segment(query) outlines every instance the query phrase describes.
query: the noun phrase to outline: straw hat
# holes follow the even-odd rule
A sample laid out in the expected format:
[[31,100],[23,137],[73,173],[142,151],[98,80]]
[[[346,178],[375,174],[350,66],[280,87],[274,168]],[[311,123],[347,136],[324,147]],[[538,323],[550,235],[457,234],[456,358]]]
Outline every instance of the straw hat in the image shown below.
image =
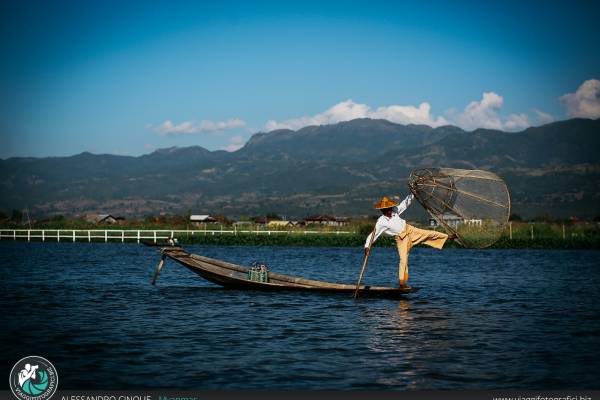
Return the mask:
[[384,196],[380,201],[375,204],[374,203],[374,208],[377,209],[384,209],[393,207],[398,205],[400,203],[396,201],[391,199],[386,196]]

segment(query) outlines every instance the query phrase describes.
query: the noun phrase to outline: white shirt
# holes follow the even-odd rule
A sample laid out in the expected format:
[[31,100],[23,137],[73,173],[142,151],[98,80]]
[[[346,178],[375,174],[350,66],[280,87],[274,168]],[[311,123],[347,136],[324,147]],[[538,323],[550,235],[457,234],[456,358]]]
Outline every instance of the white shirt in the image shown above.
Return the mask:
[[[374,243],[383,232],[391,236],[395,236],[403,232],[406,226],[406,221],[399,216],[409,207],[414,197],[411,193],[397,206],[393,208],[392,216],[389,218],[384,215],[380,216],[375,227],[375,236],[372,243]],[[372,233],[367,238],[365,244],[365,248],[368,248],[370,242]]]

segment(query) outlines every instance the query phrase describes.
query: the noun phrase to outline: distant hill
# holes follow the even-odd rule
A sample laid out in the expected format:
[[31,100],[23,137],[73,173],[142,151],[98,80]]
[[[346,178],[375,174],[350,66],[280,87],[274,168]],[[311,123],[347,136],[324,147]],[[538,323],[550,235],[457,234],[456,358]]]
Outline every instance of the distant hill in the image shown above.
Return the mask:
[[356,162],[380,156],[393,149],[411,149],[434,143],[453,133],[462,132],[460,128],[452,126],[446,126],[435,129],[425,125],[403,125],[395,124],[386,120],[357,119],[347,122],[343,122],[333,125],[311,126],[303,128],[297,131],[287,130],[277,130],[266,133],[256,133],[243,148],[238,151],[237,156],[253,159],[259,158],[272,160],[283,159],[291,159],[301,161],[317,161],[326,159],[331,162]]
[[433,128],[423,125],[401,125],[382,120],[359,119],[332,125],[306,127],[297,131],[279,130],[256,134],[237,152],[209,151],[199,146],[162,149],[140,157],[82,154],[69,157],[35,158],[13,158],[0,161],[0,210],[22,209],[27,204],[32,214],[77,214],[101,212],[130,216],[142,216],[147,214],[192,212],[242,216],[275,212],[292,217],[301,217],[309,214],[372,215],[371,205],[380,195],[394,193],[407,194],[405,180],[411,169],[434,166],[487,169],[496,172],[506,180],[512,195],[513,211],[527,217],[549,214],[558,217],[576,216],[587,218],[600,216],[600,120],[574,119],[557,122],[515,133],[483,129],[467,132],[455,126]]

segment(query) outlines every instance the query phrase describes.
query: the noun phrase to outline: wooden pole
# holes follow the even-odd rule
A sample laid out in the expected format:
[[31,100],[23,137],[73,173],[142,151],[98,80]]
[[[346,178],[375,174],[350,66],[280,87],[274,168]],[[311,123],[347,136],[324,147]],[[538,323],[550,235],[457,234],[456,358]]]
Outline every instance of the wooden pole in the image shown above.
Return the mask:
[[152,281],[152,285],[154,285],[155,286],[157,278],[160,273],[160,272],[163,267],[165,262],[166,256],[163,254],[159,263],[156,270],[155,270]]
[[354,294],[354,295],[355,300],[358,296],[360,285],[361,282],[363,277],[366,266],[370,253],[372,245],[375,235],[375,227],[371,234],[369,243],[367,248],[368,250],[364,256],[362,265],[358,280]]
[[509,239],[511,240],[513,239],[512,230],[512,222],[509,222]]
[[564,241],[566,239],[565,230],[565,226],[563,222],[562,227],[562,237]]
[[534,238],[534,235],[533,224],[530,225],[531,229],[531,240],[535,239]]

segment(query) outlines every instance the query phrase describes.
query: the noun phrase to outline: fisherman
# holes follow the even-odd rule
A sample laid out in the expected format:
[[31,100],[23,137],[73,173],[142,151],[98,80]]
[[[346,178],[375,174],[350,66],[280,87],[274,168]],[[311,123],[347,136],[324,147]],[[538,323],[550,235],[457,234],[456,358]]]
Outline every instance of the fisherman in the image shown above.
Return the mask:
[[[435,231],[419,229],[406,223],[400,216],[409,206],[414,198],[414,194],[410,194],[400,203],[385,196],[373,207],[380,210],[382,214],[377,221],[374,232],[369,235],[366,240],[364,250],[366,258],[370,252],[370,247],[382,233],[395,237],[398,252],[400,257],[399,266],[399,284],[401,288],[405,288],[408,280],[408,253],[414,245],[422,243],[438,249],[442,248],[446,240],[455,238],[444,233]],[[373,233],[376,235],[372,238]]]

